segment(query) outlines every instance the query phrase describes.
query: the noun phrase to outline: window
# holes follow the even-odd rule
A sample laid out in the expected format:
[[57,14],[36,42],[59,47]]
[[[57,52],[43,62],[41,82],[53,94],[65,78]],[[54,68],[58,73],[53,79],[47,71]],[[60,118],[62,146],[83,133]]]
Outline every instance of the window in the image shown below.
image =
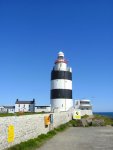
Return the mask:
[[90,102],[84,101],[80,101],[80,104],[90,104]]
[[63,56],[58,56],[58,59],[63,59]]
[[46,106],[38,106],[37,109],[46,109]]

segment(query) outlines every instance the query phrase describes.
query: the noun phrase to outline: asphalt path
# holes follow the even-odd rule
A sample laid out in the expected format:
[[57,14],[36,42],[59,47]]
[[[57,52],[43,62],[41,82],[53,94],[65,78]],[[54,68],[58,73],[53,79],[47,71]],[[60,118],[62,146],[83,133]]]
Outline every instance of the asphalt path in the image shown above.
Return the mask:
[[38,150],[113,150],[113,127],[71,127],[67,129],[67,130],[56,135],[51,139],[46,142],[43,146],[37,149]]

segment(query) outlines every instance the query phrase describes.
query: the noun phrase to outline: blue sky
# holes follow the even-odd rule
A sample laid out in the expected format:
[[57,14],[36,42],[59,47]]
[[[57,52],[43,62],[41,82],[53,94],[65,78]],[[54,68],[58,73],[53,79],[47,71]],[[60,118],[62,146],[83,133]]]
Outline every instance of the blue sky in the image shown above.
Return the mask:
[[0,0],[0,105],[14,105],[16,99],[29,100],[35,98],[38,105],[45,105],[50,103],[50,75],[53,65],[59,51],[63,51],[73,70],[73,99],[86,98],[91,99],[94,111],[113,111],[113,0],[93,0],[95,1],[87,0],[55,0],[57,1],[49,0]]

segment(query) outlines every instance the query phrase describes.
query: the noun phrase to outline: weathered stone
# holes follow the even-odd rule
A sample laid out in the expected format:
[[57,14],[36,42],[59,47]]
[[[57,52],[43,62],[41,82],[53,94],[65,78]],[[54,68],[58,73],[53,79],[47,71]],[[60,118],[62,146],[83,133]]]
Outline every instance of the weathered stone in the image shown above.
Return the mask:
[[88,126],[88,124],[87,120],[83,118],[82,120],[81,118],[82,124],[84,127]]
[[104,126],[105,123],[103,119],[95,119],[92,121],[92,125],[95,126]]
[[[56,127],[67,122],[72,119],[72,112],[62,112],[58,113],[53,113],[53,125],[46,127],[45,128],[44,120],[44,116],[48,115],[50,114],[37,114],[31,115],[19,116],[1,117],[0,118],[0,150],[2,150],[9,147],[24,141],[26,141],[30,139],[34,138],[43,133],[45,134],[46,133],[50,130],[51,130]],[[15,142],[8,143],[7,139],[8,137],[8,126],[10,125],[14,125],[15,136],[14,141]]]

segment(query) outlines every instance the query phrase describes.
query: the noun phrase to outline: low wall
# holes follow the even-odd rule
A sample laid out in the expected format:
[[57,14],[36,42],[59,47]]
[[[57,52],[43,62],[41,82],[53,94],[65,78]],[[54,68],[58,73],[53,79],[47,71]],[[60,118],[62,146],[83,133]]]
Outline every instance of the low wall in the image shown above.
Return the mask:
[[[48,131],[52,129],[52,128],[49,127],[51,126],[45,127],[44,120],[44,116],[50,115],[48,114],[35,114],[33,115],[16,116],[6,117],[0,117],[0,150],[2,150],[9,147],[27,140],[32,139],[43,133],[47,133]],[[52,126],[53,128],[65,123],[72,119],[72,113],[70,112],[61,112],[59,113],[53,113],[53,124]],[[9,143],[8,140],[8,127],[11,125],[15,126],[14,127],[14,141]]]
[[81,110],[81,116],[87,115],[91,116],[89,115],[93,115],[93,114],[92,110]]

